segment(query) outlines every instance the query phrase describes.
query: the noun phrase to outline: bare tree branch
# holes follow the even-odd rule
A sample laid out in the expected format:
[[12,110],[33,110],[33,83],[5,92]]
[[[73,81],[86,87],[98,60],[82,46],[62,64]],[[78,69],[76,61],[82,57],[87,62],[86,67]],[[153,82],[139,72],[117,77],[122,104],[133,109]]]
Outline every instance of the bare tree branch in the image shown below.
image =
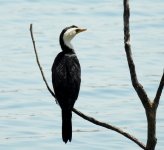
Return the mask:
[[160,97],[161,96],[164,85],[164,71],[163,74],[158,88],[154,101],[154,105],[157,110],[157,108],[159,103]]
[[[122,130],[117,127],[113,126],[103,122],[101,122],[97,120],[82,113],[74,108],[73,109],[72,111],[84,119],[87,120],[92,123],[103,127],[117,132],[126,137],[137,144],[139,146],[143,149],[146,149],[145,145],[136,138],[128,133]],[[34,39],[33,35],[32,24],[30,26],[30,31],[33,45],[36,57],[36,60],[41,73],[43,79],[45,83],[48,90],[55,99],[56,97],[54,93],[53,93],[48,84],[45,77],[41,67],[37,53],[37,52]]]
[[129,67],[131,78],[132,84],[140,99],[144,107],[144,108],[148,108],[150,106],[150,102],[148,97],[142,85],[138,82],[137,75],[135,69],[135,65],[133,61],[131,49],[130,40],[130,36],[129,19],[130,15],[129,0],[124,0],[124,13],[123,17],[124,21],[124,42],[126,54]]
[[105,122],[101,122],[97,120],[92,117],[87,116],[75,109],[72,111],[76,113],[76,114],[80,116],[84,119],[92,123],[103,127],[114,131],[121,134],[122,135],[134,142],[143,149],[145,149],[145,145],[142,143],[137,139],[133,136],[117,127],[114,126],[106,123]]
[[146,149],[149,150],[155,150],[156,142],[157,144],[156,131],[156,112],[159,102],[160,97],[164,86],[164,72],[158,89],[156,95],[156,96],[153,102],[151,102],[146,93],[142,85],[138,82],[137,75],[135,69],[135,65],[133,61],[131,49],[130,42],[130,34],[129,21],[130,13],[129,4],[129,0],[123,0],[124,2],[124,18],[124,42],[126,54],[130,72],[132,84],[138,95],[145,109],[147,120],[147,140]]
[[[43,80],[45,83],[47,88],[53,97],[56,99],[56,96],[55,95],[50,88],[46,80],[41,66],[39,60],[36,48],[35,43],[35,41],[33,35],[33,31],[32,24],[30,24],[30,29],[31,37],[33,45],[36,58],[37,63],[41,73]],[[56,100],[56,102],[57,102],[57,101]]]

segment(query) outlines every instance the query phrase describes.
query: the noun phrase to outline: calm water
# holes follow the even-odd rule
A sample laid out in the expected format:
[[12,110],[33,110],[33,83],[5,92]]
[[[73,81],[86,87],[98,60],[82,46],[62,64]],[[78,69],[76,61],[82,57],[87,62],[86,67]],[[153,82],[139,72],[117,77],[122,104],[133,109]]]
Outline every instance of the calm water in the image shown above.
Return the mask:
[[[30,36],[29,27],[30,23],[33,23],[34,33],[37,47],[41,63],[47,79],[51,87],[51,66],[54,58],[60,50],[58,41],[58,37],[62,29],[66,26],[74,24],[79,26],[86,27],[88,31],[79,35],[74,39],[73,43],[80,61],[82,69],[82,83],[79,98],[75,106],[79,110],[98,119],[112,124],[122,128],[139,138],[142,142],[146,143],[146,120],[143,107],[131,85],[123,44],[122,1],[102,0],[79,1],[74,0],[0,0],[0,150],[60,150],[105,150],[109,149],[114,150],[139,150],[140,148],[134,143],[114,132],[92,124],[73,114],[73,139],[72,143],[64,144],[61,139],[61,118],[60,110],[47,90],[43,82],[38,68],[36,63]],[[150,98],[154,98],[164,66],[164,0],[158,0],[154,1],[150,0],[131,0],[131,41],[134,59],[139,80],[144,86]],[[157,116],[157,137],[158,139],[157,150],[164,150],[164,94],[162,94]]]

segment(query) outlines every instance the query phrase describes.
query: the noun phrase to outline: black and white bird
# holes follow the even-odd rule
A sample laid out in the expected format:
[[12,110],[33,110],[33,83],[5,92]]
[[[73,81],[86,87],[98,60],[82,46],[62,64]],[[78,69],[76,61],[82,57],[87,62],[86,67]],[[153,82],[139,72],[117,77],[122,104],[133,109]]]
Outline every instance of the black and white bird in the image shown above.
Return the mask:
[[68,139],[71,143],[72,135],[72,120],[71,122],[72,116],[72,111],[75,101],[77,100],[80,88],[81,78],[81,69],[79,61],[77,57],[74,49],[71,43],[71,41],[77,34],[81,32],[86,31],[86,29],[80,28],[74,25],[67,27],[61,32],[59,40],[62,51],[57,56],[54,61],[52,68],[52,82],[56,98],[61,108],[62,112],[62,137],[64,142],[67,143]]

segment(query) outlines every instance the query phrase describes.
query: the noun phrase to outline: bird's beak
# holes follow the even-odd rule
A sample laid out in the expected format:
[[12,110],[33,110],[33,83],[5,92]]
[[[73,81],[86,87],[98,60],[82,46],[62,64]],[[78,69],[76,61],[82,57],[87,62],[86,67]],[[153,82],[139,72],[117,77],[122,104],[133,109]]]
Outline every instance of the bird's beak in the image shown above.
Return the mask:
[[76,32],[78,33],[86,31],[88,29],[82,28],[78,28]]

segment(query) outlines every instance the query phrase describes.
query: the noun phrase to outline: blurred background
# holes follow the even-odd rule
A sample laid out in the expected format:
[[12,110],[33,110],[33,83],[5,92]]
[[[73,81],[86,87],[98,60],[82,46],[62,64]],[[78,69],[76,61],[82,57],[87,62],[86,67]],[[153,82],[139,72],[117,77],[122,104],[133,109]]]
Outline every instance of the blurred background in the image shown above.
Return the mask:
[[[63,144],[61,136],[61,114],[59,106],[56,104],[54,99],[47,90],[42,78],[36,62],[29,30],[30,24],[33,23],[33,30],[39,57],[46,77],[51,88],[51,67],[55,57],[61,50],[58,40],[60,32],[67,26],[75,25],[87,28],[88,30],[74,38],[73,43],[82,68],[82,81],[80,94],[75,106],[80,111],[97,119],[119,127],[133,135],[146,144],[147,129],[145,113],[141,103],[131,84],[129,72],[123,42],[123,2],[119,0],[115,1],[111,0],[54,0],[0,0],[0,150],[85,150],[105,150],[109,149],[116,150],[120,149],[125,150],[129,149],[140,150],[137,145],[119,134],[95,125],[88,122],[73,113],[73,138],[71,143]],[[131,34],[131,46],[136,67],[138,78],[146,90],[149,97],[153,100],[155,96],[164,68],[164,0],[154,0],[130,0],[131,16],[130,20]],[[161,150],[164,148],[163,142],[164,138],[164,94],[162,94],[157,114],[157,135],[158,141],[156,149]]]

